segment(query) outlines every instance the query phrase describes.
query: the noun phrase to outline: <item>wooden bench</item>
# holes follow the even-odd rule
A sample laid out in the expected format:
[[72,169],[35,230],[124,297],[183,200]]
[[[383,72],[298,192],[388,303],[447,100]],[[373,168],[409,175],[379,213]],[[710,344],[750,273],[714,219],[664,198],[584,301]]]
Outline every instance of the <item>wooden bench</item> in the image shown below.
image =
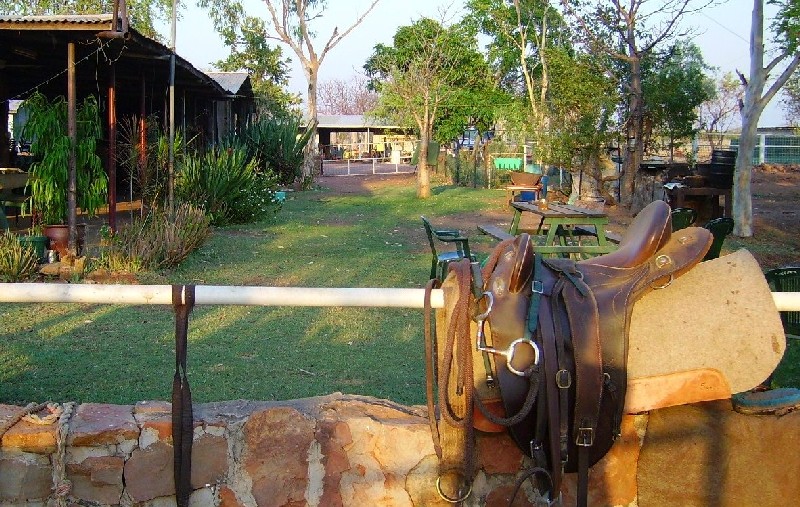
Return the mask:
[[[573,228],[573,234],[577,236],[591,236],[595,237],[597,236],[596,232],[586,228],[578,226]],[[605,235],[607,240],[612,243],[619,244],[622,238],[621,236],[615,233],[606,231]]]
[[497,226],[491,225],[478,225],[477,227],[480,232],[487,235],[491,236],[496,239],[501,241],[514,238],[514,236],[503,229]]

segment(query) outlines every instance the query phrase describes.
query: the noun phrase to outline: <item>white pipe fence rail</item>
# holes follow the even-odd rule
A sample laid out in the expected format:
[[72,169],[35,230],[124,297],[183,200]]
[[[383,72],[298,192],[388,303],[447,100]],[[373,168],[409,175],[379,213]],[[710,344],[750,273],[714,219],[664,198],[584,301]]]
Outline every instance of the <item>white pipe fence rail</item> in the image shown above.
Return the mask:
[[[392,288],[324,288],[196,285],[195,290],[195,305],[301,306],[310,307],[339,307],[424,308],[424,289]],[[0,283],[0,303],[82,303],[105,304],[172,305],[172,285],[137,285],[34,283]],[[774,292],[772,295],[778,311],[800,311],[800,292]],[[444,308],[444,295],[442,289],[433,289],[431,296],[431,307]]]

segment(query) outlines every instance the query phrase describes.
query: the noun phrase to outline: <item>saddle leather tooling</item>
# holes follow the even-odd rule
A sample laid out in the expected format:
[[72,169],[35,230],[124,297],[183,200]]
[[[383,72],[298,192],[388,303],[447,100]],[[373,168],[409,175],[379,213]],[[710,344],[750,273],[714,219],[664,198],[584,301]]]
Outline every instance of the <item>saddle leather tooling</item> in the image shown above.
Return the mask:
[[[469,298],[475,315],[474,338],[455,342],[476,351],[470,360],[473,377],[456,383],[474,382],[474,427],[486,431],[501,431],[507,426],[516,444],[533,460],[530,476],[536,479],[536,487],[554,503],[558,500],[563,472],[578,472],[578,505],[587,505],[588,468],[606,454],[620,431],[627,382],[626,367],[629,323],[634,302],[650,290],[663,288],[700,261],[712,242],[711,234],[703,228],[687,228],[671,234],[670,207],[658,200],[639,212],[615,252],[578,262],[562,258],[544,258],[534,253],[529,235],[523,234],[499,244],[483,268],[482,294],[476,298],[472,291],[459,291],[458,298]],[[464,392],[440,382],[439,403],[457,405]],[[444,363],[464,356],[463,350],[438,359],[438,372],[452,376],[452,368]],[[464,481],[471,479],[471,470],[465,467],[459,474]],[[447,424],[440,424],[439,435],[444,434],[455,430]],[[448,463],[439,478],[454,465],[445,455],[442,461]],[[454,266],[452,272],[462,276],[469,271]],[[452,491],[464,491],[464,486],[449,485]],[[447,498],[464,496],[448,492]]]

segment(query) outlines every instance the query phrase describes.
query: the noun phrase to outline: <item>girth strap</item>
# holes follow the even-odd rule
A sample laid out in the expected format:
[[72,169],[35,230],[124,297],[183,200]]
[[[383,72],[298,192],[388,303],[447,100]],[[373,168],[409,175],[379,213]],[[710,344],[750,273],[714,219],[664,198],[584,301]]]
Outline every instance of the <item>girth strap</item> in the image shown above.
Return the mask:
[[176,502],[178,507],[187,507],[192,490],[191,483],[191,464],[193,433],[193,414],[191,393],[187,375],[187,355],[188,321],[195,302],[195,285],[172,285],[172,300],[176,318],[175,337],[176,361],[172,392],[172,431],[174,454],[174,478],[176,493]]

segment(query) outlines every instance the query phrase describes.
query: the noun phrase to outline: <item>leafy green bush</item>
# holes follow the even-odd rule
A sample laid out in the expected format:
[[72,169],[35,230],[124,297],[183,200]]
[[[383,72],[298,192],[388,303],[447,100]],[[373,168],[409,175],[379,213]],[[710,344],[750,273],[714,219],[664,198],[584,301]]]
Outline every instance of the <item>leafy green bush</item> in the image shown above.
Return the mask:
[[35,275],[37,271],[38,256],[33,248],[22,244],[19,240],[16,234],[4,230],[0,235],[0,282],[17,282],[29,279]]
[[276,178],[269,171],[262,173],[257,171],[258,161],[250,156],[241,144],[231,141],[219,148],[213,148],[203,155],[187,156],[181,166],[176,182],[176,193],[180,200],[203,208],[209,216],[213,225],[222,225],[255,221],[278,209],[272,198],[276,185]]
[[263,169],[269,169],[277,175],[278,181],[281,185],[290,185],[301,177],[304,157],[304,150],[310,139],[311,129],[305,129],[301,134],[301,120],[296,118],[272,118],[257,122],[244,131],[241,137],[247,148],[248,155],[253,159],[257,159],[266,165]]
[[98,261],[100,266],[114,270],[113,266],[123,267],[128,271],[136,271],[140,268],[153,270],[168,268],[176,266],[203,244],[211,232],[209,219],[204,210],[185,204],[178,206],[173,216],[167,211],[154,210],[144,217],[120,229],[114,237],[111,245]]

